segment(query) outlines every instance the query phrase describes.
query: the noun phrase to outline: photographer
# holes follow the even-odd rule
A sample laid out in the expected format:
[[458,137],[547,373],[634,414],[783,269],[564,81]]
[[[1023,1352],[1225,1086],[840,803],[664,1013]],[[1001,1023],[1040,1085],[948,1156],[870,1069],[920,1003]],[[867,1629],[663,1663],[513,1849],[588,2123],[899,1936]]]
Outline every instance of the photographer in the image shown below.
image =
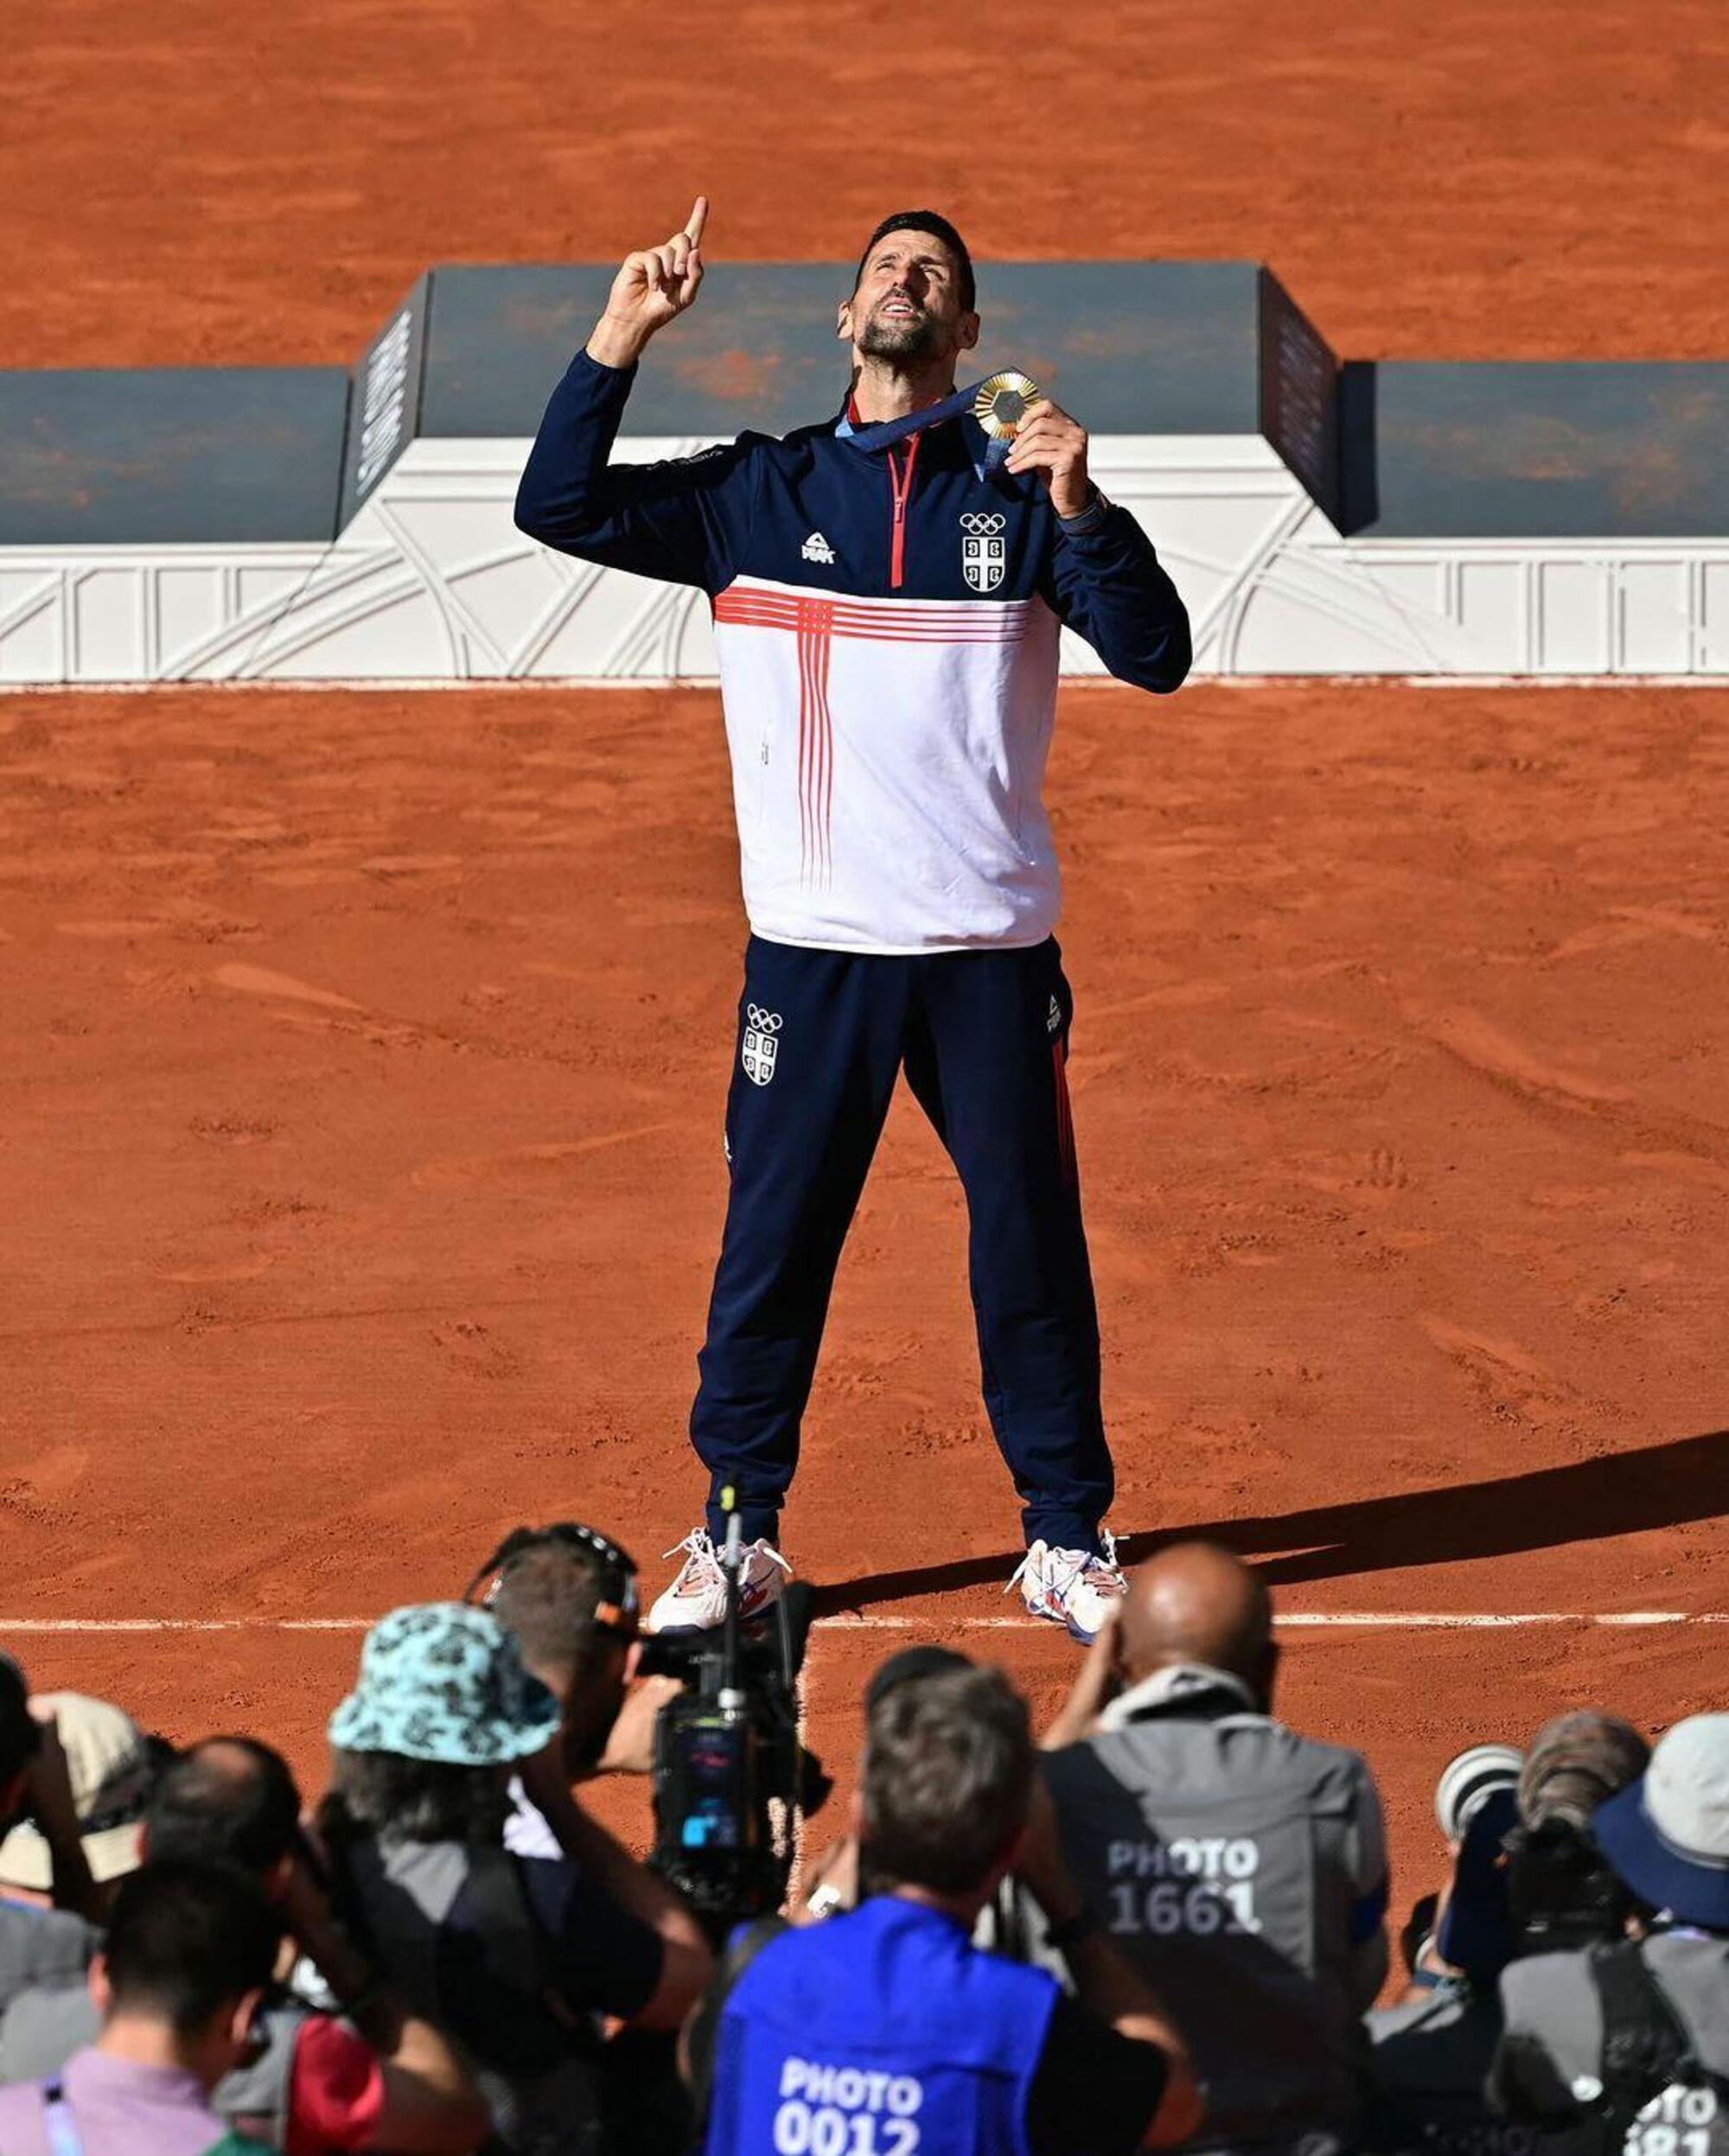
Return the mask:
[[[655,1723],[660,1710],[685,1689],[678,1676],[639,1674],[637,1567],[619,1545],[586,1526],[567,1521],[514,1530],[481,1567],[468,1588],[515,1634],[526,1668],[558,1700],[562,1719],[557,1749],[564,1788],[541,1787],[538,1804],[514,1777],[505,1846],[519,1857],[583,1859],[589,1826],[569,1787],[606,1772],[652,1773]],[[613,2156],[675,2156],[689,2145],[692,2119],[676,2067],[673,2023],[620,2029],[605,2045],[600,2060],[597,2093],[604,2140]],[[664,1946],[692,2004],[712,1968],[709,1954],[686,1958],[687,1935],[683,1929]]]
[[165,1861],[132,1873],[118,1890],[105,1944],[91,1968],[90,1986],[103,2021],[100,2034],[50,2080],[0,2089],[0,2148],[10,2156],[270,2156],[266,2146],[230,2133],[209,2103],[210,2090],[254,2052],[258,2016],[281,1940],[280,1919],[257,1883],[232,1867]]
[[[654,1725],[660,1709],[683,1689],[676,1676],[636,1674],[641,1653],[636,1566],[622,1548],[593,1529],[574,1522],[557,1522],[542,1528],[518,1528],[502,1541],[471,1580],[464,1599],[478,1600],[515,1635],[526,1668],[550,1691],[560,1706],[559,1753],[567,1785],[609,1772],[648,1775],[652,1770]],[[507,1847],[520,1856],[555,1857],[564,1853],[560,1842],[517,1780],[512,1784],[513,1812],[506,1834]]]
[[35,1714],[23,1673],[10,1658],[0,1655],[0,1830],[28,1820],[36,1827],[47,1847],[51,1909],[0,1895],[0,2012],[20,1993],[36,1985],[80,1981],[100,1936],[87,1917],[100,1915],[98,1892],[82,1843],[65,1755],[53,1722]]
[[1377,2151],[1484,2156],[1498,2148],[1522,2149],[1529,2135],[1495,2118],[1484,2087],[1503,2025],[1498,1982],[1508,1964],[1543,1941],[1613,1936],[1620,1930],[1625,1900],[1589,1838],[1588,1821],[1598,1802],[1637,1778],[1649,1754],[1643,1740],[1626,1723],[1593,1713],[1575,1711],[1546,1724],[1525,1756],[1505,1745],[1477,1745],[1448,1764],[1437,1789],[1435,1811],[1454,1863],[1413,1961],[1412,1986],[1403,2003],[1369,2016],[1377,2090],[1366,2144]]
[[[437,2028],[412,2013],[335,1923],[313,1853],[301,1835],[299,1794],[285,1762],[271,1748],[247,1738],[219,1737],[190,1747],[161,1777],[142,1825],[144,1863],[229,1865],[257,1879],[346,2019],[313,2009],[278,1981],[266,1991],[257,2021],[258,2055],[222,2078],[211,2096],[213,2108],[237,2128],[301,2156],[380,2147],[410,2156],[466,2156],[486,2135],[488,2117],[468,2070]],[[23,1993],[0,2019],[0,2081],[38,2078],[57,2070],[98,2032],[99,2016],[83,1986]]]
[[[397,1610],[367,1634],[357,1687],[332,1717],[333,1788],[320,1812],[340,1910],[412,2007],[457,2036],[476,2063],[500,2142],[513,2151],[589,2151],[599,2139],[595,2085],[602,2015],[649,2027],[674,2027],[700,1992],[710,1962],[700,1933],[676,1898],[582,1812],[570,1796],[558,1738],[565,1718],[552,1694],[524,1668],[515,1638],[488,1611],[446,1603]],[[503,1843],[514,1772],[568,1853],[557,1859],[519,1859]]]
[[1368,2087],[1368,2044],[1361,2020],[1386,1973],[1387,1861],[1380,1800],[1367,1764],[1356,1752],[1305,1736],[1278,1721],[1271,1710],[1277,1662],[1270,1599],[1260,1579],[1224,1548],[1196,1541],[1169,1547],[1131,1573],[1119,1622],[1102,1631],[1050,1736],[1045,1769],[1072,1872],[1126,1955],[1170,1999],[1209,2095],[1203,2149],[1321,2150],[1349,2143]]
[[[855,1832],[848,1832],[826,1847],[808,1869],[802,1903],[792,1918],[796,1923],[819,1922],[857,1905],[869,1890],[869,1883],[861,1879],[858,1841]],[[883,1700],[901,1685],[929,1676],[973,1668],[970,1659],[956,1650],[935,1643],[911,1646],[890,1655],[879,1665],[868,1681],[863,1700],[866,1729]],[[1017,1890],[1011,1878],[983,1912],[974,1935],[979,1943],[1008,1950],[997,1935],[997,1903],[1014,1898]]]
[[1590,1822],[1596,1844],[1630,1899],[1626,1937],[1568,1951],[1536,1954],[1513,1963],[1502,1980],[1505,2027],[1490,2077],[1490,2098],[1511,2121],[1610,2155],[1624,2146],[1634,2156],[1722,2156],[1729,2148],[1729,1713],[1694,1716],[1676,1725],[1657,1743],[1643,1776],[1597,1808]]
[[[856,1817],[863,1866],[875,1890],[858,1908],[802,1930],[770,1922],[736,1936],[726,1966],[686,2037],[687,2067],[706,2121],[707,2156],[754,2156],[760,2149],[1018,2149],[1029,2156],[1123,2156],[1138,2146],[1169,2146],[1195,2129],[1201,2107],[1184,2046],[1156,1997],[1084,1908],[1062,1865],[1049,1804],[1037,1781],[1024,1705],[998,1671],[962,1668],[901,1682],[880,1700],[871,1718]],[[1067,1999],[1051,1975],[976,1949],[968,1935],[982,1907],[1012,1866],[1040,1904],[1074,1972],[1079,2000]]]

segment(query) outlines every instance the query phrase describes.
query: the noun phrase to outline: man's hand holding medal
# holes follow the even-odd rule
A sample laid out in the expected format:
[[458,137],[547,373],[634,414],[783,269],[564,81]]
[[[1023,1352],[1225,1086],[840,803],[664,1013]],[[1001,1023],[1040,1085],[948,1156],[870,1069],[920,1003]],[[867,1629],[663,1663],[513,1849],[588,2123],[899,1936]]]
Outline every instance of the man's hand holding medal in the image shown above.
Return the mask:
[[992,439],[1010,443],[1003,469],[1011,473],[1037,471],[1044,476],[1056,514],[1066,519],[1080,515],[1088,507],[1093,491],[1088,471],[1088,436],[1085,429],[1050,399],[1042,397],[1028,376],[1006,369],[981,384],[973,408],[979,424]]

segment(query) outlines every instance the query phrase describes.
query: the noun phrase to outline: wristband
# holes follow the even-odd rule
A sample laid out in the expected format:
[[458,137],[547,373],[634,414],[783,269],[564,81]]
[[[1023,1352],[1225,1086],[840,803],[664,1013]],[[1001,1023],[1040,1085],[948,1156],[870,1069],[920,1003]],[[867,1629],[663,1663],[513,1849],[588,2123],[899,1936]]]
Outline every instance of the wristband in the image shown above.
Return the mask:
[[1057,1951],[1065,1951],[1101,1927],[1101,1919],[1094,1910],[1083,1904],[1072,1917],[1048,1927],[1045,1935],[1046,1942]]

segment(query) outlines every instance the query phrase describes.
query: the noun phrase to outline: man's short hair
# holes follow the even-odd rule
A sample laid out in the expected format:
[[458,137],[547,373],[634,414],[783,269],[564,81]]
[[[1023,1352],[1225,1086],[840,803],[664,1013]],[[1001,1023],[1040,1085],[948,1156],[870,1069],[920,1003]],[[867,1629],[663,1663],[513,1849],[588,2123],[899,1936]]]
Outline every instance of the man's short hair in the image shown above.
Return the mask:
[[231,1866],[176,1861],[149,1864],[122,1883],[112,1905],[104,1950],[115,2011],[143,2013],[168,2022],[177,2036],[187,2038],[206,2026],[219,2011],[270,1982],[282,1936],[279,1917],[258,1881]]
[[941,240],[955,259],[959,274],[959,293],[963,310],[970,312],[975,308],[976,288],[973,267],[969,250],[955,226],[941,214],[924,208],[898,212],[884,219],[873,231],[860,257],[855,274],[853,290],[858,289],[871,256],[883,239],[896,231],[913,230],[928,233]]
[[969,1667],[904,1681],[879,1699],[870,1717],[862,1774],[862,1848],[873,1878],[962,1895],[980,1887],[1008,1852],[1025,1823],[1035,1756],[1026,1706],[1000,1670]]
[[580,1670],[588,1664],[606,1636],[596,1630],[597,1611],[608,1596],[607,1567],[597,1551],[577,1541],[548,1539],[523,1548],[503,1566],[488,1607],[517,1636],[526,1661],[533,1666]]
[[21,1667],[10,1656],[0,1655],[0,1789],[11,1782],[30,1762],[41,1745],[41,1728],[29,1710],[29,1686]]
[[271,1747],[248,1737],[207,1738],[174,1761],[162,1776],[145,1815],[146,1853],[150,1862],[166,1859],[228,1863],[258,1877],[269,1873],[297,1845],[301,1798],[288,1763]]

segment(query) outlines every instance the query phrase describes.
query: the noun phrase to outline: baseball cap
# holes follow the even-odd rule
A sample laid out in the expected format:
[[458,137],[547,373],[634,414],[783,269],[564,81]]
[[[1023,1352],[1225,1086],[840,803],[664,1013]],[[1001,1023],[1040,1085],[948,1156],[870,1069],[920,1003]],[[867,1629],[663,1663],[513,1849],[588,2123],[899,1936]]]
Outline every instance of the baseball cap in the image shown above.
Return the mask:
[[525,1669],[515,1636],[488,1611],[463,1603],[443,1603],[399,1607],[373,1624],[363,1644],[358,1682],[331,1717],[327,1732],[331,1744],[345,1751],[384,1752],[424,1761],[480,1767],[513,1762],[542,1750],[558,1732],[562,1713],[553,1694]]
[[1643,1902],[1681,1923],[1715,1931],[1729,1931],[1729,1712],[1693,1716],[1675,1725],[1656,1745],[1643,1776],[1598,1807],[1591,1821],[1595,1838],[1617,1874]]
[[[162,1751],[124,1711],[110,1702],[69,1691],[37,1695],[37,1704],[52,1711],[67,1763],[73,1801],[86,1861],[98,1883],[114,1879],[139,1867],[139,1824],[156,1779]],[[0,1845],[0,1885],[45,1892],[52,1885],[52,1859],[48,1845],[34,1821],[24,1821],[13,1827]]]

